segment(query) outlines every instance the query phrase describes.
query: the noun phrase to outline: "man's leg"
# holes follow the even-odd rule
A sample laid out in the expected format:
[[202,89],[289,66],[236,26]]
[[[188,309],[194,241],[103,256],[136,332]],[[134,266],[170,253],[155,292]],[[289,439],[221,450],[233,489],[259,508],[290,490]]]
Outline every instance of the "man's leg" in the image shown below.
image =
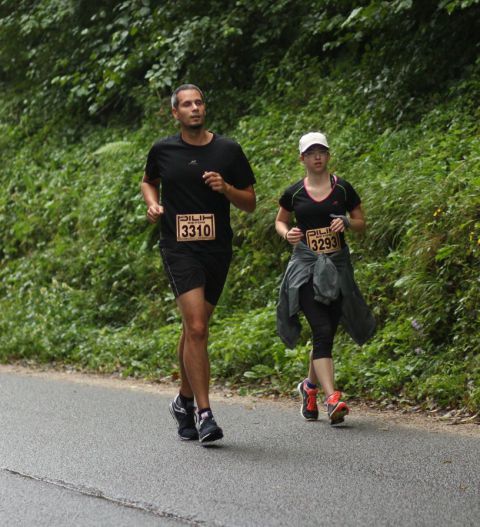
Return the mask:
[[176,300],[182,316],[183,326],[178,349],[179,355],[181,379],[181,385],[180,392],[186,397],[195,396],[196,401],[199,408],[209,408],[209,393],[210,367],[207,349],[209,320],[215,308],[205,300],[203,288],[197,288],[180,295]]
[[195,415],[194,396],[200,409],[209,408],[208,396],[210,373],[209,361],[207,351],[208,325],[214,306],[205,301],[203,297],[203,288],[197,288],[179,296],[176,300],[182,315],[183,324],[178,346],[178,352],[181,381],[180,392],[170,404],[170,411],[177,423],[179,437],[183,440],[193,440],[200,439],[201,443],[223,438],[223,432],[216,424],[211,412],[204,412],[207,419],[198,418],[200,425],[198,431],[195,422]]
[[186,390],[190,389],[196,400],[199,409],[198,414],[198,439],[203,444],[223,438],[223,430],[217,425],[210,408],[209,396],[210,364],[207,349],[209,320],[215,307],[206,301],[203,287],[191,290],[177,297],[177,303],[182,314],[183,326],[183,345],[181,349],[183,369],[184,380],[182,380],[182,384]]
[[182,329],[177,349],[177,353],[179,362],[180,374],[180,393],[186,397],[193,399],[194,395],[188,380],[183,363],[183,351],[185,339],[185,331],[182,323]]
[[[177,351],[178,355],[180,371],[180,392],[184,397],[189,398],[194,398],[194,392],[189,382],[187,373],[185,369],[184,362],[185,331],[184,323],[183,323]],[[207,312],[208,323],[215,308],[214,306],[205,301],[205,308]],[[210,372],[208,372],[208,377],[210,377]],[[208,360],[208,354],[207,357]]]

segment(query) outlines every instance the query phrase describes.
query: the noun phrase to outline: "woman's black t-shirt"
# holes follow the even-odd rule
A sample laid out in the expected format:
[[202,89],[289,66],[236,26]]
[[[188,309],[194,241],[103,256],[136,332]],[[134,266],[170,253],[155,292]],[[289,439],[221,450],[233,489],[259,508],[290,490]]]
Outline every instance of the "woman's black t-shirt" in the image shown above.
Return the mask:
[[223,251],[231,251],[232,230],[230,224],[230,202],[224,195],[211,189],[203,180],[202,175],[207,171],[217,171],[226,182],[239,189],[244,189],[256,182],[250,165],[239,144],[228,138],[214,134],[211,142],[203,146],[196,146],[186,143],[179,134],[159,141],[153,145],[148,155],[145,171],[146,182],[161,182],[161,203],[165,209],[160,221],[161,237],[160,246],[165,247],[174,247],[178,244],[177,239],[178,217],[191,217],[191,215],[215,215],[215,239],[206,241],[180,241],[182,247],[187,245],[192,249],[212,252]]
[[[334,175],[330,175],[330,179],[332,188],[330,194],[322,200],[318,201],[313,198],[308,192],[305,186],[305,180],[303,179],[288,187],[284,192],[279,201],[280,206],[289,212],[294,213],[297,225],[304,233],[308,230],[329,227],[332,221],[330,214],[343,215],[357,207],[362,201],[350,183],[345,180]],[[344,247],[345,243],[344,233],[340,233],[341,246]]]

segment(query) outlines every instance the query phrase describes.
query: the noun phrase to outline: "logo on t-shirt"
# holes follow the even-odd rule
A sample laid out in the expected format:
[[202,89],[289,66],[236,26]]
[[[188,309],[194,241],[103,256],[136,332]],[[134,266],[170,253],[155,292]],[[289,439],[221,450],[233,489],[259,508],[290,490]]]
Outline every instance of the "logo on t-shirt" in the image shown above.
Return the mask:
[[192,160],[187,164],[190,166],[194,166],[198,164],[197,162],[198,161],[194,159]]

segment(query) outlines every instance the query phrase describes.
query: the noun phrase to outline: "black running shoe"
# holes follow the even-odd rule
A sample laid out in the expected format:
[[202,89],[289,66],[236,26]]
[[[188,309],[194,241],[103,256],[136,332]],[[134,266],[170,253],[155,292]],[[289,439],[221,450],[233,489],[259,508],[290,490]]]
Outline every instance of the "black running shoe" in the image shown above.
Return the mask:
[[212,442],[223,438],[223,433],[222,429],[218,426],[211,412],[204,412],[200,417],[199,432],[199,441],[202,443]]
[[173,401],[169,405],[170,412],[177,424],[179,437],[183,440],[197,440],[199,436],[196,427],[196,422],[195,407],[193,402],[188,402],[186,408],[183,404],[179,395],[177,395]]
[[305,419],[310,421],[317,420],[319,415],[319,412],[317,404],[317,399],[318,389],[314,388],[308,388],[304,380],[298,384],[297,389],[302,398],[301,414]]

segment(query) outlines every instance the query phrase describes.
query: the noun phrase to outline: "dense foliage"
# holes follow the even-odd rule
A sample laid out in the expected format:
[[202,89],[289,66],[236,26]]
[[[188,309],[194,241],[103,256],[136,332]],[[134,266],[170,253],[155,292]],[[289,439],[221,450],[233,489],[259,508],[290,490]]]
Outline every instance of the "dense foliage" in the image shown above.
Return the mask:
[[420,402],[427,405],[480,407],[480,264],[479,32],[480,2],[473,0],[374,0],[335,2],[331,0],[194,2],[53,0],[0,1],[0,144],[2,192],[0,196],[0,359],[69,363],[90,369],[159,378],[177,374],[175,351],[179,320],[156,250],[156,228],[147,225],[138,185],[147,151],[155,138],[175,131],[167,108],[170,89],[186,80],[200,84],[206,90],[212,127],[239,140],[251,161],[257,176],[258,209],[253,216],[235,212],[235,261],[211,331],[212,372],[218,380],[288,392],[305,370],[309,346],[307,330],[296,350],[286,350],[275,334],[275,303],[279,281],[289,255],[287,246],[274,234],[273,223],[280,191],[303,174],[296,155],[297,138],[306,130],[321,129],[328,133],[334,155],[332,168],[353,183],[362,197],[370,226],[365,238],[350,237],[358,281],[379,320],[379,332],[371,342],[359,349],[342,333],[336,346],[338,383],[352,396]]

